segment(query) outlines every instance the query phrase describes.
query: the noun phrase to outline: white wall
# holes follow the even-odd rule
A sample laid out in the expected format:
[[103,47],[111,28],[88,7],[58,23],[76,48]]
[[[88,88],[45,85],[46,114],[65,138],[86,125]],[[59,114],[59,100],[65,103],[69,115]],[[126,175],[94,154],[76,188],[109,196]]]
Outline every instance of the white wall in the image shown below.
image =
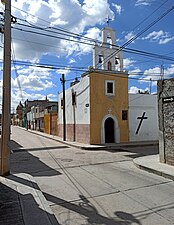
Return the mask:
[[[66,123],[69,124],[73,124],[74,122],[74,115],[72,101],[72,91],[76,92],[76,103],[77,103],[75,107],[75,116],[76,124],[90,124],[90,93],[89,82],[89,78],[90,77],[86,76],[82,78],[80,82],[66,90],[65,94],[66,104]],[[63,109],[61,109],[61,99],[63,95],[61,92],[58,97],[59,98],[58,101],[59,106],[58,109],[58,122],[59,124],[63,124]],[[89,104],[89,107],[86,107],[86,104]]]
[[[158,125],[158,108],[157,95],[139,94],[129,94],[129,140],[132,141],[143,141],[158,140],[158,130],[159,132]],[[149,117],[146,119],[144,119],[142,123],[138,134],[136,134],[137,129],[141,119],[137,119],[137,117],[142,117],[142,116],[145,111],[145,117]]]

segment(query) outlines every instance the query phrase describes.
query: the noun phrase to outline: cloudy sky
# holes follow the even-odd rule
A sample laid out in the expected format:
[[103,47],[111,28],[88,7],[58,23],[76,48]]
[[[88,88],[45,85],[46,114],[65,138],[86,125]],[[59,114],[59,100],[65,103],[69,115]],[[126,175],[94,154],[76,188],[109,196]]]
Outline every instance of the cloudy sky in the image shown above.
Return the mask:
[[[129,71],[129,92],[135,93],[139,90],[149,90],[151,86],[151,93],[156,93],[156,80],[160,78],[160,72],[162,66],[166,78],[174,77],[174,38],[173,21],[174,9],[172,9],[173,4],[173,0],[44,0],[12,0],[12,14],[16,19],[16,23],[12,25],[12,112],[16,107],[19,101],[38,99],[44,99],[46,95],[50,100],[57,100],[57,93],[62,90],[60,79],[62,73],[66,74],[66,87],[69,87],[69,82],[78,77],[92,64],[92,48],[95,42],[101,40],[101,29],[106,26],[107,17],[111,18],[110,25],[116,32],[116,45],[122,46],[132,38],[139,34],[137,38],[126,47],[132,50],[124,53],[124,69]],[[0,56],[1,68],[0,85],[2,88],[2,70],[3,48],[3,35],[1,34]],[[135,50],[156,54],[159,56],[149,56],[142,54],[138,54]],[[4,7],[1,3],[1,10],[3,13]],[[3,99],[0,94],[0,101]]]

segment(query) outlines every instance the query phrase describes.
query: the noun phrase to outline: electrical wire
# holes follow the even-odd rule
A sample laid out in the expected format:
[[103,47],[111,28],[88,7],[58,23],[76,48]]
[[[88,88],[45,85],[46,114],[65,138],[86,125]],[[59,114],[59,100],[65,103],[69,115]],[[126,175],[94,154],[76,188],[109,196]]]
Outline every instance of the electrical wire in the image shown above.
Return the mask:
[[[112,47],[120,48],[119,49],[117,52],[119,52],[122,47],[122,49],[123,51],[129,53],[141,55],[148,57],[156,58],[165,60],[170,61],[174,61],[174,59],[173,57],[169,57],[162,55],[149,52],[147,52],[140,50],[129,48],[123,47],[125,46],[120,47],[114,44],[111,44]],[[79,44],[79,43],[92,46],[94,47],[96,45],[93,43],[91,43],[78,40],[72,39],[67,38],[60,36],[51,35],[46,33],[34,32],[36,31],[23,29],[17,27],[13,27],[11,28],[19,30],[21,31],[35,34],[44,36],[51,37],[56,39],[60,39],[72,42],[75,42]],[[57,33],[56,34],[62,35],[64,36],[64,34],[55,32]],[[36,29],[42,30],[42,28],[34,28]],[[112,54],[116,54],[116,51],[115,52]],[[23,26],[23,24],[19,24],[22,26]],[[106,46],[105,49],[108,49]],[[107,56],[110,57],[111,57],[111,55]],[[98,41],[96,40],[95,40],[96,42]],[[35,27],[31,27],[33,28]],[[100,43],[102,43],[101,41]]]
[[[103,60],[105,61],[111,59],[112,57],[121,51],[127,46],[133,42],[144,33],[152,27],[157,23],[163,18],[169,14],[170,12],[174,10],[174,6],[173,6],[166,11],[160,16],[147,26],[141,31],[136,34],[135,36],[130,39],[117,50],[112,53]],[[100,63],[96,64],[99,65],[99,64]]]
[[[41,28],[32,24],[26,20],[25,20],[18,18],[19,19],[22,21],[23,21],[39,29],[44,29],[44,30],[49,28],[57,30],[68,33],[72,35],[72,34],[80,37],[86,38],[85,36],[74,33],[62,28],[58,28],[52,27]],[[29,15],[38,19],[45,22],[45,23],[49,24],[49,22],[45,20],[35,16],[23,10],[20,11],[22,11]],[[158,8],[154,10],[151,14],[153,14],[167,2],[169,0],[167,0],[163,2]],[[134,29],[137,27],[147,19],[147,16],[143,21],[138,24]],[[95,41],[95,42],[99,40],[97,40],[89,38],[87,38],[88,40]],[[159,58],[160,57],[160,58],[164,56],[157,56],[158,55],[154,56]],[[19,8],[15,7],[13,8],[15,8],[19,10],[20,10]],[[166,59],[167,61],[168,59],[171,60],[173,61],[173,59],[169,59],[170,58]],[[88,43],[81,42],[81,43],[86,44]],[[68,39],[68,40],[66,39],[67,41],[71,41]],[[79,43],[79,39],[77,42]],[[155,55],[151,56],[151,57],[155,57],[153,56]],[[61,35],[65,35],[63,34],[61,34]],[[126,50],[125,50],[126,52],[128,51]],[[149,54],[148,57],[150,57]],[[89,42],[88,44],[90,45]],[[60,36],[60,32],[59,34]],[[74,41],[73,39],[72,41]]]

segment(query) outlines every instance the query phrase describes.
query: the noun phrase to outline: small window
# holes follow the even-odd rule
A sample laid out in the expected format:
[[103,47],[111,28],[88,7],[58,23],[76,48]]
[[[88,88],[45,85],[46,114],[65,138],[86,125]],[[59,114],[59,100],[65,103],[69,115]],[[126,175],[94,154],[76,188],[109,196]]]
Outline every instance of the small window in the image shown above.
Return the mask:
[[122,120],[128,120],[128,111],[127,110],[123,110],[122,113]]
[[112,81],[107,80],[106,82],[105,80],[105,94],[107,95],[111,95],[111,96],[115,95],[115,83],[116,82]]

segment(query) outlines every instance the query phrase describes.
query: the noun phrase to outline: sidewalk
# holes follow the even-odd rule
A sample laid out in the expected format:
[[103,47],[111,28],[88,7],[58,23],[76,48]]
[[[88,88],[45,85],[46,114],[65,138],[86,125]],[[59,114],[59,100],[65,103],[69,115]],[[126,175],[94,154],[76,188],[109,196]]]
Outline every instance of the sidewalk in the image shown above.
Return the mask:
[[[146,146],[150,146],[157,145],[158,143],[158,141],[145,141],[135,142],[123,143],[115,144],[117,143],[102,145],[93,145],[76,142],[64,141],[60,137],[56,136],[41,132],[33,130],[26,130],[29,132],[34,133],[43,137],[45,137],[54,140],[72,147],[79,148],[85,150],[97,150],[108,149],[112,149],[117,150],[129,147],[135,147]],[[25,130],[27,129],[23,128],[21,129],[25,129]]]
[[22,174],[16,174],[10,175],[6,177],[0,177],[0,225],[41,225],[39,224],[46,225],[58,225],[58,224],[51,210],[49,205],[44,196],[38,187],[32,176],[26,174],[20,173]]
[[159,160],[159,155],[149,155],[151,156],[147,156],[136,158],[133,161],[135,165],[139,168],[155,174],[158,175],[174,180],[174,166],[170,166],[170,165],[164,163],[160,163]]

